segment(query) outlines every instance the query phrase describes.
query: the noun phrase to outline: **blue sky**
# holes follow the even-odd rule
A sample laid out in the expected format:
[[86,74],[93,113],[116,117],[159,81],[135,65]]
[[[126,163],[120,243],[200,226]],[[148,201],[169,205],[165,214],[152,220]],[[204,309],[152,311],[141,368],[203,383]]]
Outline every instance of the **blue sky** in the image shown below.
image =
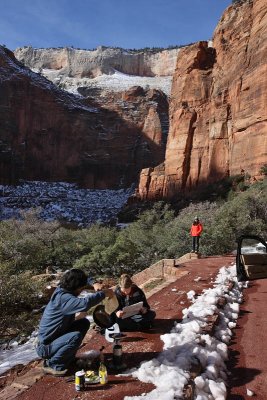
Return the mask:
[[200,40],[209,40],[224,10],[231,4],[231,0],[95,0],[0,0],[0,44],[4,44],[9,48],[13,50],[18,47],[29,45],[36,47],[56,47],[73,46],[77,48],[93,49],[100,45],[126,48],[161,47],[166,47],[170,45],[184,45]]

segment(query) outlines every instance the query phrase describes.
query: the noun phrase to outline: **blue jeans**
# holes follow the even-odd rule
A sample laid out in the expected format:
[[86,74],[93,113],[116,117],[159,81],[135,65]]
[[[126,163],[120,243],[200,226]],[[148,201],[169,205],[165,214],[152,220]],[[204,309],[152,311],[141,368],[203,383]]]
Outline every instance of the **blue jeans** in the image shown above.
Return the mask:
[[47,366],[48,366],[56,370],[64,370],[74,361],[76,352],[81,344],[83,339],[87,332],[90,326],[90,322],[85,318],[77,320],[72,323],[69,329],[66,333],[52,341],[51,343],[45,345],[45,344],[38,342],[36,350],[38,355],[42,358],[47,360]]

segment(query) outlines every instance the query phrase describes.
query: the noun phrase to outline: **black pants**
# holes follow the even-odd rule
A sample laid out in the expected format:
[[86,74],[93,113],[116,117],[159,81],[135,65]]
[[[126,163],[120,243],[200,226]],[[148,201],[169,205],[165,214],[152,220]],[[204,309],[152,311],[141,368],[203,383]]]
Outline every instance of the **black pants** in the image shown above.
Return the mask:
[[200,237],[198,236],[192,236],[192,251],[194,252],[198,252],[199,250],[199,241]]
[[123,319],[121,318],[116,318],[116,322],[117,322],[119,326],[121,331],[140,331],[145,330],[151,328],[153,321],[154,320],[156,315],[155,311],[151,310],[148,310],[147,313],[143,314],[141,319],[137,321],[131,318],[131,317]]

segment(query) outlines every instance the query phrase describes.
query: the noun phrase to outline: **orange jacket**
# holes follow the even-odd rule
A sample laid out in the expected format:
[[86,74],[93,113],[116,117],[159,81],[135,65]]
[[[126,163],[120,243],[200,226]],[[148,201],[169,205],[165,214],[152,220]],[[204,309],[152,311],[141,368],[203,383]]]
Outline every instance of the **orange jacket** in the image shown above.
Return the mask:
[[199,223],[196,225],[192,224],[190,232],[191,236],[200,236],[203,230],[203,227],[201,223]]

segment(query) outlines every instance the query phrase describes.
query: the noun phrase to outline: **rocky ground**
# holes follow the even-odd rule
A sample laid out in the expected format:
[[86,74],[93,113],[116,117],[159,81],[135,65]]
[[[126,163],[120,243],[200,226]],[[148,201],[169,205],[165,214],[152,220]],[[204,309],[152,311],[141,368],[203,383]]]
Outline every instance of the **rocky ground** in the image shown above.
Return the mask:
[[19,216],[20,210],[28,210],[31,208],[40,208],[40,214],[43,219],[49,221],[57,219],[64,222],[74,223],[80,226],[84,226],[98,221],[107,222],[115,220],[118,213],[125,204],[133,191],[133,188],[117,190],[96,190],[80,189],[74,184],[70,184],[62,182],[55,182],[53,183],[32,181],[34,182],[24,182],[16,186],[0,185],[0,220],[4,220],[10,218]]

